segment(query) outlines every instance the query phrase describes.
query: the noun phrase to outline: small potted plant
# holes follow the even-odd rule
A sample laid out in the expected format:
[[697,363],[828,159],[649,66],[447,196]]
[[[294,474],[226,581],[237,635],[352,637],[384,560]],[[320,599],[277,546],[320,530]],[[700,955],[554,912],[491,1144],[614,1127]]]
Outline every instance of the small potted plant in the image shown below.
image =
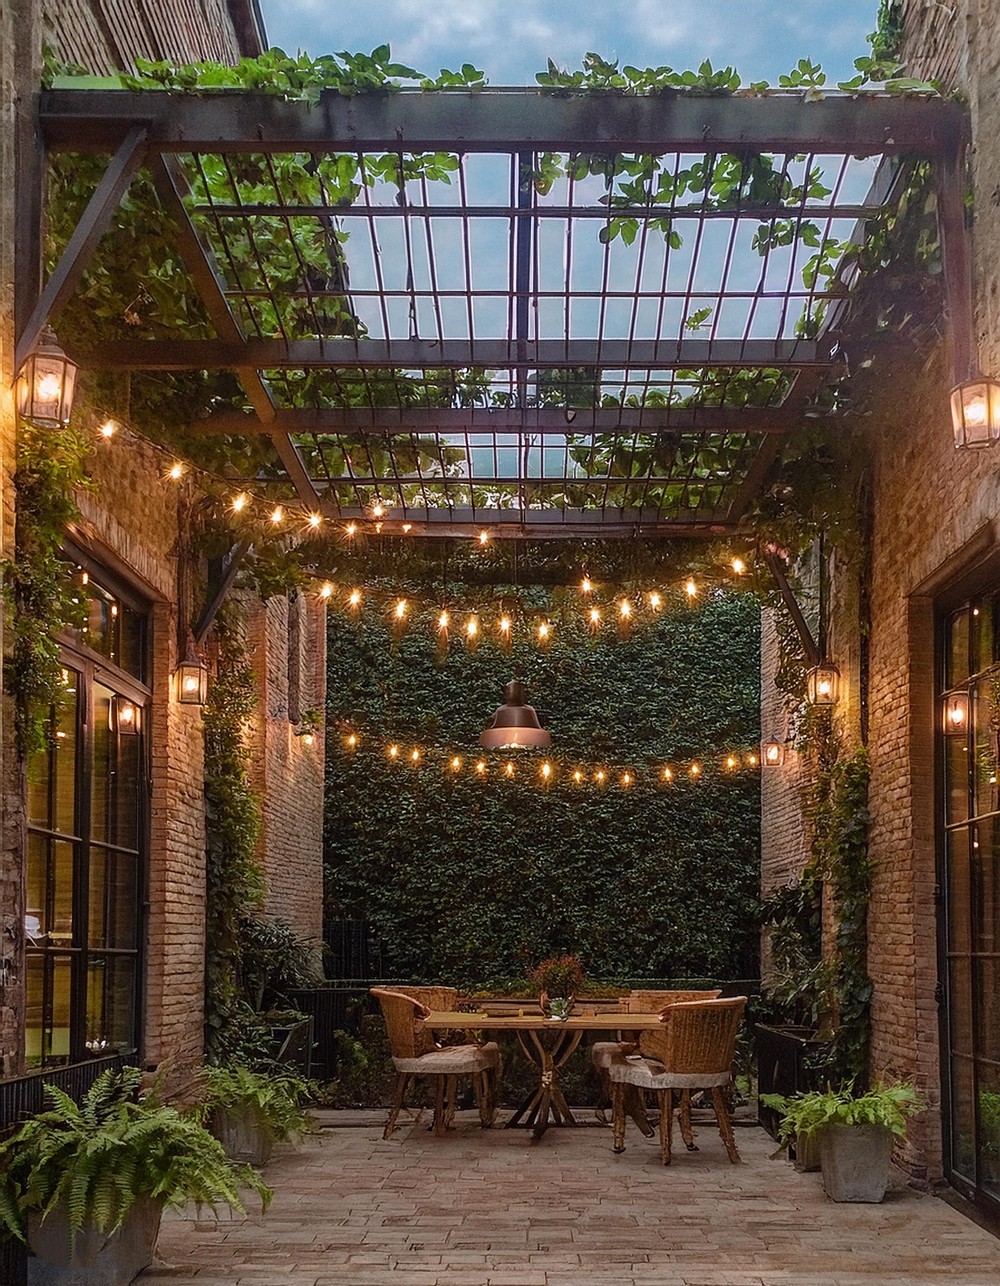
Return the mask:
[[202,1070],[201,1078],[205,1093],[201,1113],[213,1135],[221,1141],[229,1159],[257,1166],[265,1165],[275,1144],[300,1136],[309,1129],[310,1122],[301,1104],[312,1095],[309,1083],[281,1069],[271,1072],[253,1071],[245,1066],[207,1067]]
[[888,1186],[893,1137],[905,1137],[907,1120],[924,1109],[925,1104],[915,1088],[908,1084],[880,1084],[863,1094],[856,1096],[851,1085],[843,1089],[810,1092],[787,1099],[777,1095],[763,1095],[761,1101],[782,1114],[778,1136],[782,1143],[803,1136],[819,1137],[823,1189],[832,1200],[840,1202],[881,1202]]
[[243,1213],[240,1187],[253,1187],[266,1207],[272,1194],[252,1167],[231,1164],[219,1142],[192,1116],[162,1103],[154,1092],[140,1099],[141,1072],[134,1068],[104,1071],[78,1104],[57,1088],[46,1087],[50,1108],[25,1122],[0,1148],[0,1228],[27,1243],[38,1258],[54,1266],[44,1277],[49,1286],[79,1282],[81,1270],[90,1270],[103,1286],[125,1286],[151,1262],[164,1206],[182,1207],[190,1201],[213,1208],[223,1204]]
[[576,995],[584,987],[585,977],[580,961],[573,954],[542,960],[528,975],[530,981],[539,991],[539,1004],[544,1013],[556,1018],[566,1019],[572,1010]]

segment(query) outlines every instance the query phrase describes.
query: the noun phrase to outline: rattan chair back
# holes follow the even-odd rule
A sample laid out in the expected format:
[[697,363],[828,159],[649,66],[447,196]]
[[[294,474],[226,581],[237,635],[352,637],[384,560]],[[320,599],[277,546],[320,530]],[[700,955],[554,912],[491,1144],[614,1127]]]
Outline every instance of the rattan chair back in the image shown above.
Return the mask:
[[644,1032],[640,1052],[661,1062],[671,1073],[715,1075],[729,1070],[733,1061],[736,1040],[746,1003],[746,996],[677,1003],[666,1008],[662,1032]]
[[[629,1013],[655,1013],[675,1004],[715,999],[719,996],[721,989],[693,990],[649,990],[633,989],[626,999],[625,1006]],[[639,1033],[639,1052],[645,1056],[662,1060],[666,1051],[666,1032],[662,1031],[646,1031]]]

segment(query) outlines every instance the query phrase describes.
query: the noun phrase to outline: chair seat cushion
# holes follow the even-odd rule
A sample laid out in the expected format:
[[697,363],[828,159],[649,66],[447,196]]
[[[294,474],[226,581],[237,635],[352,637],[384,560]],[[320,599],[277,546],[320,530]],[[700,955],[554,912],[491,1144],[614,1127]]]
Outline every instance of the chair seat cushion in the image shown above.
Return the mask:
[[649,1090],[713,1088],[727,1084],[731,1078],[731,1070],[701,1073],[697,1072],[671,1073],[660,1062],[639,1056],[626,1056],[620,1052],[612,1056],[608,1069],[610,1081],[630,1084]]
[[397,1072],[415,1075],[464,1075],[497,1067],[499,1063],[499,1048],[494,1041],[481,1045],[470,1044],[451,1046],[435,1050],[414,1058],[394,1058],[393,1062]]

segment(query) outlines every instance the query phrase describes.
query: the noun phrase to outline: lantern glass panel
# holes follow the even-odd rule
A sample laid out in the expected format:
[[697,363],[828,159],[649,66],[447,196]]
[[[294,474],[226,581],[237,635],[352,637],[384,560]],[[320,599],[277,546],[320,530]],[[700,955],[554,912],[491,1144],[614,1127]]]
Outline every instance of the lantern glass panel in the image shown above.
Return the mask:
[[956,386],[951,393],[951,406],[955,444],[959,448],[971,448],[988,447],[1000,440],[1000,385],[995,381],[981,377]]
[[838,692],[839,669],[831,663],[823,663],[812,668],[807,675],[807,693],[809,702],[814,705],[823,706],[831,706],[836,703]]
[[761,758],[764,765],[770,767],[780,766],[784,760],[784,747],[782,743],[777,741],[769,741],[762,744]]
[[180,703],[187,704],[201,705],[205,703],[207,696],[207,670],[199,661],[183,661],[178,668],[177,675],[177,698]]

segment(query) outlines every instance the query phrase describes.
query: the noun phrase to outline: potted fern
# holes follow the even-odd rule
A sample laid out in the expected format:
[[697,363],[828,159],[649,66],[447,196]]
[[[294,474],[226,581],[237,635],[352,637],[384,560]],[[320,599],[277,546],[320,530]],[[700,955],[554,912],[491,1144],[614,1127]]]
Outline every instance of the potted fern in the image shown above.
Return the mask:
[[220,1140],[231,1160],[261,1166],[269,1159],[274,1143],[288,1140],[307,1132],[310,1122],[301,1105],[311,1094],[310,1083],[282,1070],[274,1073],[257,1072],[242,1066],[204,1068],[201,1075],[205,1093],[201,1113],[213,1135]]
[[141,1074],[137,1068],[104,1071],[78,1104],[57,1088],[47,1086],[48,1109],[25,1122],[0,1148],[0,1228],[28,1244],[36,1256],[51,1266],[42,1276],[47,1286],[75,1285],[90,1275],[103,1286],[125,1286],[151,1262],[164,1206],[183,1207],[189,1200],[214,1208],[223,1204],[243,1213],[240,1187],[252,1187],[266,1207],[272,1193],[251,1167],[231,1164],[219,1142],[193,1117],[162,1103],[155,1093],[139,1099]]
[[840,1090],[808,1092],[788,1099],[778,1095],[761,1095],[761,1101],[781,1114],[778,1137],[784,1145],[794,1138],[818,1138],[824,1190],[831,1199],[840,1202],[881,1202],[888,1186],[893,1138],[905,1137],[907,1120],[924,1109],[925,1104],[915,1088],[908,1084],[879,1085],[857,1096],[852,1085]]

